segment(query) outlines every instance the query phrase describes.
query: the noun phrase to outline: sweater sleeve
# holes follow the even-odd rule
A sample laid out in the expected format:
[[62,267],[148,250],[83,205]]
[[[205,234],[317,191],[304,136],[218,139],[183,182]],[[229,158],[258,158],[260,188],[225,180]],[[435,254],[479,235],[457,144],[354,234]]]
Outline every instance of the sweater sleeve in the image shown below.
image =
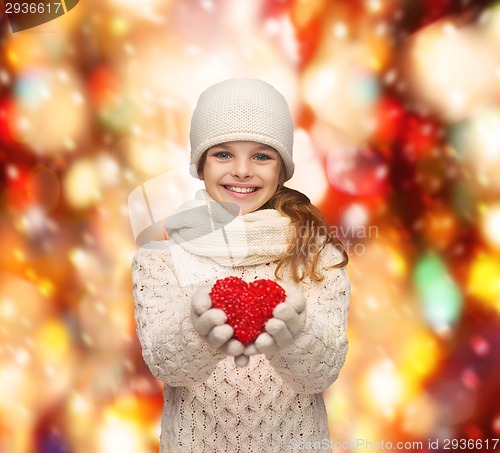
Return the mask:
[[171,264],[169,247],[155,248],[145,246],[138,251],[133,259],[132,272],[134,307],[137,334],[142,347],[143,359],[155,377],[169,386],[191,386],[205,381],[212,373],[218,362],[225,357],[217,350],[209,346],[194,329],[191,319],[191,296],[197,288],[192,286],[180,287]]
[[331,266],[338,261],[338,252],[329,247],[323,250],[323,264],[320,268],[324,278],[321,282],[304,285],[303,291],[307,301],[307,318],[305,328],[291,345],[276,353],[268,356],[270,363],[285,382],[296,392],[307,394],[322,393],[336,380],[345,361],[348,348],[348,342],[346,333],[348,312],[350,297],[350,282],[345,267],[337,268]]

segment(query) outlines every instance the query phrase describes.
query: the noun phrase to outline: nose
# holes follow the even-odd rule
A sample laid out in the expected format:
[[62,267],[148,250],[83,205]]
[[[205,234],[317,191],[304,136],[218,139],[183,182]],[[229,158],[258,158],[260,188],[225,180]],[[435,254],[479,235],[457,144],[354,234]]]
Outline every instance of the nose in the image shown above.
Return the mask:
[[247,178],[252,176],[252,172],[251,165],[247,160],[248,159],[234,159],[233,164],[231,171],[231,175],[238,178]]

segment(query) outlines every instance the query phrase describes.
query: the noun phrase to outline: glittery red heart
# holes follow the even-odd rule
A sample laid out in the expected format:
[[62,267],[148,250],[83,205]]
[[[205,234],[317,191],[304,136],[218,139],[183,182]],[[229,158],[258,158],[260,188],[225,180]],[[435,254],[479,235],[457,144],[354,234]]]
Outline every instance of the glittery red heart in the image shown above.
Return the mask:
[[227,314],[227,323],[234,328],[234,337],[246,345],[254,341],[264,330],[266,322],[273,317],[273,310],[280,303],[285,301],[286,294],[283,288],[274,281],[266,279],[258,280],[248,283],[237,277],[227,277],[216,282],[212,288],[210,295],[213,307],[221,309]]

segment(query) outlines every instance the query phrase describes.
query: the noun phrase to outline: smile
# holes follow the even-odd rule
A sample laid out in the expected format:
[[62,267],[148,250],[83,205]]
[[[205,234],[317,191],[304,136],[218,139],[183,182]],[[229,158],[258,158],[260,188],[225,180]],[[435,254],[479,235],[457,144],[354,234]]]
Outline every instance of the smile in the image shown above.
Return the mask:
[[245,194],[250,193],[256,192],[259,188],[260,187],[240,187],[224,185],[223,187],[228,190],[232,192]]

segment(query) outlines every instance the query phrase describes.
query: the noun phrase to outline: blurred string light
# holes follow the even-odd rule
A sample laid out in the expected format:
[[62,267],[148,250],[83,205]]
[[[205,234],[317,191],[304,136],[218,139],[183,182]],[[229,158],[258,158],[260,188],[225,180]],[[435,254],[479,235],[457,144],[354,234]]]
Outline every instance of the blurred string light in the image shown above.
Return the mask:
[[[291,180],[287,182],[287,186],[303,192],[307,194],[313,204],[319,204],[324,198],[328,187],[328,183],[320,157],[320,153],[316,150],[312,142],[308,133],[304,129],[299,129],[295,131],[294,142],[294,160],[296,167],[295,173]],[[311,174],[315,174],[314,184],[311,184]]]
[[500,249],[500,203],[489,205],[484,205],[480,206],[480,225],[482,234],[487,243],[494,249]]
[[38,331],[36,335],[35,342],[37,346],[37,358],[47,365],[51,364],[55,365],[65,361],[71,350],[71,335],[64,323],[57,319],[52,319],[45,322]]
[[372,13],[374,13],[378,12],[382,9],[382,5],[384,3],[380,0],[366,0],[367,9]]
[[[27,74],[21,77],[16,85],[16,109],[20,117],[18,121],[21,139],[39,155],[74,151],[77,144],[81,143],[88,126],[87,121],[87,109],[82,82],[79,76],[69,67],[64,68],[60,67],[49,71],[45,70]],[[31,93],[35,93],[35,98],[31,99]],[[31,124],[34,119],[37,124]],[[25,132],[26,127],[30,133]]]
[[419,329],[407,337],[401,340],[401,358],[400,367],[403,374],[408,377],[413,379],[417,382],[420,382],[434,372],[439,363],[440,353],[439,344],[432,334],[425,330]]
[[375,150],[369,147],[353,147],[336,145],[332,147],[327,158],[327,172],[329,181],[333,186],[346,193],[353,195],[374,195],[379,193],[384,189],[388,172],[388,167],[381,155]]
[[127,453],[136,453],[140,451],[150,451],[150,446],[152,442],[151,432],[149,426],[152,420],[151,404],[146,400],[141,401],[132,396],[122,396],[106,407],[103,413],[103,423],[99,429],[98,440],[99,438],[98,452],[107,453],[117,448],[122,452]]
[[379,86],[375,71],[367,64],[368,50],[359,44],[327,45],[329,41],[325,41],[325,45],[308,67],[304,73],[302,87],[304,101],[312,108],[317,118],[334,127],[340,128],[352,139],[361,142],[368,137],[371,132],[372,111],[379,91]]
[[94,160],[88,159],[82,159],[77,161],[69,168],[63,181],[64,193],[67,200],[74,208],[79,209],[88,207],[99,201],[102,195],[99,178]]
[[491,190],[500,191],[500,182],[497,176],[500,171],[500,138],[498,132],[500,129],[500,109],[494,105],[481,110],[465,121],[456,124],[451,127],[449,132],[450,138],[450,142],[456,150],[459,156],[472,171],[479,187],[485,190]]
[[493,309],[500,313],[500,261],[495,254],[478,253],[471,264],[468,276],[467,288],[471,295],[477,298],[488,307]]
[[394,363],[388,359],[384,359],[368,368],[362,382],[362,389],[366,403],[373,411],[390,419],[394,417],[396,413],[396,408],[402,404],[406,394],[405,383],[404,379],[398,371]]
[[129,138],[122,139],[115,149],[121,149],[125,148],[125,156],[130,163],[136,170],[139,174],[149,176],[156,176],[161,173],[178,168],[183,164],[187,164],[185,149],[179,147],[175,142],[169,140],[149,139],[139,137]]
[[448,334],[450,330],[456,323],[459,319],[462,308],[462,296],[459,288],[456,282],[450,274],[441,258],[434,254],[429,254],[421,257],[417,263],[414,272],[413,278],[419,294],[423,314],[426,321],[437,333]]
[[411,89],[420,102],[448,121],[457,121],[466,119],[480,108],[490,103],[498,82],[497,71],[500,60],[493,44],[486,35],[475,27],[465,27],[448,20],[444,20],[417,33],[408,43],[408,77]]
[[16,97],[19,102],[28,102],[35,106],[40,106],[44,100],[51,96],[48,87],[49,82],[48,78],[48,74],[39,68],[32,68],[19,75],[15,83],[14,92]]
[[128,95],[123,89],[116,73],[111,67],[103,65],[92,71],[89,77],[88,86],[88,93],[90,101],[95,105],[98,110],[98,116],[100,120],[105,128],[118,133],[126,131],[131,124],[133,117],[133,105]]
[[422,231],[428,244],[432,246],[436,250],[447,250],[455,241],[459,232],[459,226],[454,214],[451,210],[444,206],[437,206],[428,210],[423,217],[423,222]]
[[75,209],[83,209],[95,204],[96,202],[101,200],[104,191],[117,185],[120,181],[119,166],[115,159],[108,153],[101,153],[93,158],[80,159],[75,161],[68,167],[62,184],[66,201],[72,205]]
[[56,225],[52,222],[50,222],[47,218],[44,211],[37,206],[31,206],[25,213],[22,219],[21,228],[24,232],[28,233],[29,236],[37,236],[46,233],[49,229],[56,230]]
[[154,22],[158,22],[162,19],[163,15],[167,13],[173,2],[172,0],[107,0],[107,2],[110,6],[119,11],[120,14],[131,18],[132,19],[142,18],[149,19]]
[[40,121],[40,113],[35,109],[30,109],[28,110],[19,106],[19,105],[12,101],[7,104],[5,111],[7,117],[6,132],[13,141],[21,143],[28,143],[39,133]]
[[357,203],[353,203],[344,210],[342,214],[342,226],[344,227],[344,231],[349,233],[350,236],[355,237],[359,237],[365,239],[369,238],[372,233],[376,235],[376,227],[372,228],[372,231],[366,229],[369,222],[369,212],[363,204]]
[[29,70],[29,68],[42,67],[47,63],[50,58],[49,48],[47,46],[47,40],[38,36],[28,33],[20,33],[18,34],[13,34],[7,42],[7,45],[5,50],[6,60],[11,70],[21,73],[25,70]]

